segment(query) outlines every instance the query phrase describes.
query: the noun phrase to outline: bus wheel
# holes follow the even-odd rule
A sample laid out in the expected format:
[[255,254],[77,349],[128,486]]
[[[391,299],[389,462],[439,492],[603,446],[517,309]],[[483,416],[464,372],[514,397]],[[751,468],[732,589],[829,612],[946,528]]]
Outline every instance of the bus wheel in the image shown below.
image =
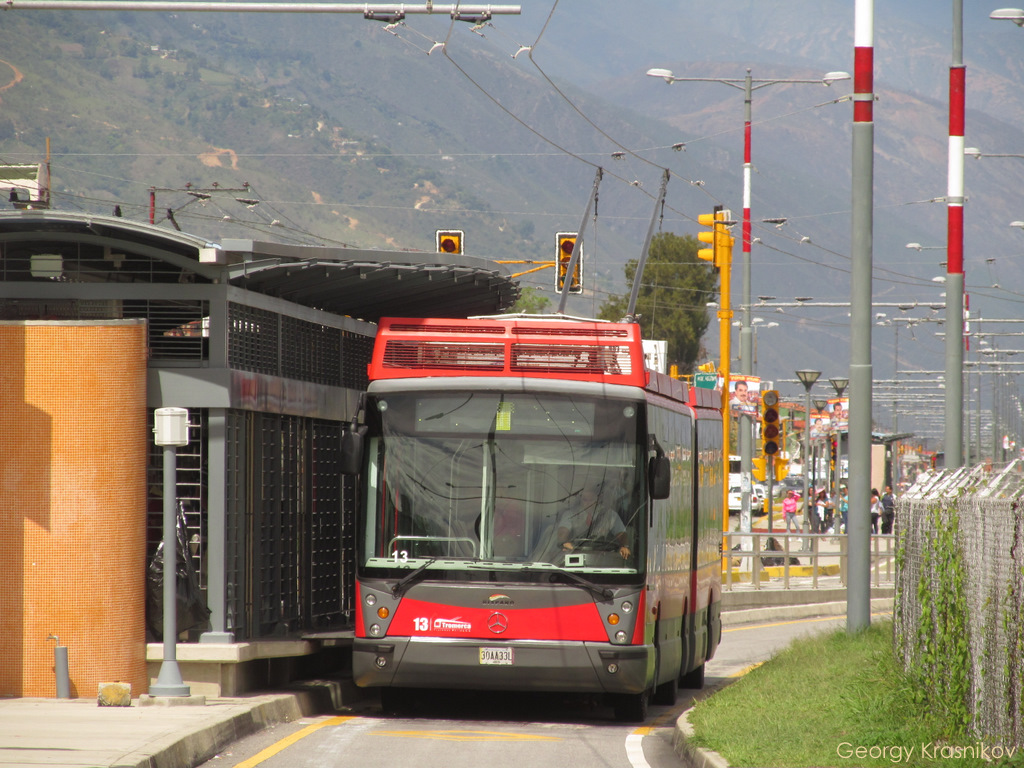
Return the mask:
[[677,703],[679,683],[678,678],[674,678],[658,686],[655,690],[652,700],[655,704],[671,706]]
[[616,719],[625,722],[641,722],[646,721],[650,691],[646,690],[638,694],[616,694],[613,703],[613,707]]
[[688,689],[701,689],[704,687],[705,669],[705,665],[703,662],[700,666],[681,676],[680,681],[681,686]]

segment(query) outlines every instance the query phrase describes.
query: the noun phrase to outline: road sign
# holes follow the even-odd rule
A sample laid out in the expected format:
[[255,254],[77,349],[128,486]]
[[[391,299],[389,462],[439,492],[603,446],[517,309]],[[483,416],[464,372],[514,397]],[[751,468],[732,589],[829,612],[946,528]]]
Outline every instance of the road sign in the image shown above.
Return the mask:
[[717,385],[718,375],[715,373],[698,372],[694,374],[694,383],[697,388],[714,389]]

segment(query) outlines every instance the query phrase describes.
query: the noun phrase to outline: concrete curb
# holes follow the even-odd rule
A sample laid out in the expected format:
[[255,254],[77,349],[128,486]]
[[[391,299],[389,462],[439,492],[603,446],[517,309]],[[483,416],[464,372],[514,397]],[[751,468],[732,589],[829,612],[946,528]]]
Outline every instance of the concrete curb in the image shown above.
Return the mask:
[[689,722],[688,717],[693,708],[683,712],[676,721],[676,729],[673,739],[673,747],[676,754],[681,758],[682,764],[688,768],[729,768],[729,764],[721,755],[714,751],[701,749],[690,744],[687,739],[692,737],[693,729]]
[[124,755],[113,768],[181,768],[198,765],[210,759],[234,742],[271,726],[326,712],[337,711],[361,698],[363,694],[351,683],[311,681],[300,688],[286,693],[275,693],[258,696],[242,701],[221,714],[211,711],[209,723],[187,734],[172,734],[161,740],[151,742],[142,750]]
[[[788,620],[796,620],[820,616],[841,616],[847,613],[847,600],[839,601],[821,603],[771,606],[760,608],[727,611],[723,611],[721,615],[723,626],[730,626],[767,621]],[[870,609],[872,613],[892,611],[894,603],[894,597],[871,598]]]
[[263,700],[254,706],[250,703],[220,715],[212,713],[210,722],[203,727],[186,734],[172,734],[163,739],[150,742],[142,750],[124,755],[114,768],[179,768],[197,765],[215,756],[221,749],[238,740],[272,725],[301,718],[305,714],[301,695],[290,693],[257,697]]

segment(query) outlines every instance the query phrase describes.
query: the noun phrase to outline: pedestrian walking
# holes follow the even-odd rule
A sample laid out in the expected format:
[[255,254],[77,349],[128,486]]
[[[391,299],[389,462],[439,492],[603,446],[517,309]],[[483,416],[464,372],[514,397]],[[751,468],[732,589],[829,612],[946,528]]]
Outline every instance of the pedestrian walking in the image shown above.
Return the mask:
[[814,528],[812,532],[819,533],[823,533],[827,532],[826,521],[828,513],[829,501],[828,496],[825,490],[819,491],[815,500],[813,523]]
[[879,521],[882,511],[882,506],[878,490],[873,488],[871,492],[870,508],[871,520],[871,533],[876,535],[879,531]]
[[895,516],[895,498],[891,486],[887,485],[881,499],[882,510],[881,515],[881,534],[892,534]]
[[796,518],[798,503],[796,497],[796,492],[791,490],[783,501],[782,506],[787,533],[799,533],[800,531]]

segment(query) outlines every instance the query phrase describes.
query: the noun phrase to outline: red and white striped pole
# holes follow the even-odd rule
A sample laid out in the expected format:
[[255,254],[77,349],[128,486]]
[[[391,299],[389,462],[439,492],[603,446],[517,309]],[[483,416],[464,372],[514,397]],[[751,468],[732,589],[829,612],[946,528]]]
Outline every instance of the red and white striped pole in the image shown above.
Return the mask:
[[873,163],[874,141],[873,112],[873,0],[856,0],[854,28],[854,79],[851,177],[852,191],[851,220],[851,312],[850,403],[848,427],[849,490],[847,628],[852,635],[870,626],[870,522],[871,444],[873,381],[871,353],[872,333],[873,206]]
[[953,0],[953,26],[952,59],[949,76],[949,139],[947,207],[946,337],[944,458],[946,468],[959,468],[963,466],[963,403],[964,303],[965,283],[963,265],[964,167],[965,99],[966,71],[963,61],[963,0]]

